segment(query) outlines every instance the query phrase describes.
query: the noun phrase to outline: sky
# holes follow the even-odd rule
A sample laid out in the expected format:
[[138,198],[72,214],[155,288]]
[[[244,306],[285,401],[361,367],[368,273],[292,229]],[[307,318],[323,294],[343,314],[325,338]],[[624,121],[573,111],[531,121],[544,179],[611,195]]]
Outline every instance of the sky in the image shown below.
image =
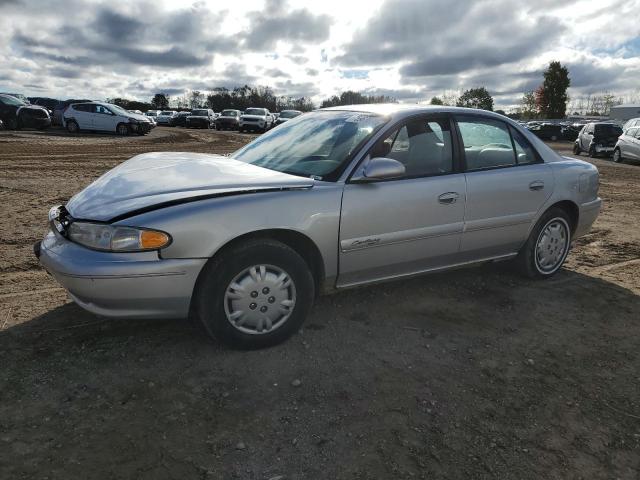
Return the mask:
[[245,0],[241,2],[141,0],[130,2],[73,0],[40,1],[26,0],[0,0],[0,91],[58,98],[128,98],[148,101],[158,91],[175,97],[189,90],[209,91],[217,87],[231,88],[245,84],[271,86],[276,94],[311,97],[316,103],[332,95],[348,89],[364,93],[390,95],[405,103],[428,102],[432,96],[485,85],[493,96],[497,109],[517,106],[524,92],[536,88],[542,81],[542,72],[551,60],[558,60],[569,68],[571,98],[608,92],[628,100],[640,97],[640,0],[539,0],[532,2],[505,0],[313,0]]

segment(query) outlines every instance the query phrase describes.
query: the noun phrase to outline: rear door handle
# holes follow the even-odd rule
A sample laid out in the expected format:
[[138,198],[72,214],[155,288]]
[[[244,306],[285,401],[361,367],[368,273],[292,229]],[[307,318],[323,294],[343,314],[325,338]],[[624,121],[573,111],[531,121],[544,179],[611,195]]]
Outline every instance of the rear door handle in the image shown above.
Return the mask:
[[544,182],[542,181],[534,181],[529,184],[529,189],[535,191],[544,189]]
[[438,196],[438,199],[439,203],[444,204],[451,204],[455,203],[460,196],[457,192],[448,192],[442,194]]

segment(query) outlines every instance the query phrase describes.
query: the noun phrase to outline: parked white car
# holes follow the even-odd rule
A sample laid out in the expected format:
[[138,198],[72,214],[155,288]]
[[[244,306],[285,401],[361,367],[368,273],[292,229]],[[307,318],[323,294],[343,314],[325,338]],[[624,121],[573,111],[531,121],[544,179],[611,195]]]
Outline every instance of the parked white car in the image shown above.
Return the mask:
[[618,163],[623,162],[625,159],[640,160],[640,120],[637,126],[633,126],[625,130],[623,134],[619,136],[613,152],[613,160]]
[[143,135],[149,132],[152,127],[151,121],[145,115],[132,113],[116,105],[99,102],[85,102],[72,104],[65,110],[63,118],[64,125],[69,133],[76,133],[82,130],[86,130],[112,132],[122,135],[128,135],[132,133]]
[[267,108],[249,108],[240,116],[239,123],[239,131],[242,132],[246,130],[258,130],[264,132],[273,126],[274,122],[273,117]]
[[177,112],[175,111],[171,111],[168,110],[164,111],[160,111],[159,113],[156,117],[156,123],[159,125],[169,125],[171,118],[177,114]]

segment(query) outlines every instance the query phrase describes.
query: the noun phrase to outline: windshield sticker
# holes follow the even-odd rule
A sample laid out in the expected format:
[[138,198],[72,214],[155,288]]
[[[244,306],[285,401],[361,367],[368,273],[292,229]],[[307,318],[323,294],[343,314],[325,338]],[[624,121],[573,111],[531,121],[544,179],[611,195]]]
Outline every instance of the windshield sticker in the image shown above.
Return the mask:
[[363,120],[367,120],[371,118],[373,116],[372,115],[362,113],[364,114],[356,114],[349,117],[345,119],[345,122],[352,123],[359,123],[363,121]]

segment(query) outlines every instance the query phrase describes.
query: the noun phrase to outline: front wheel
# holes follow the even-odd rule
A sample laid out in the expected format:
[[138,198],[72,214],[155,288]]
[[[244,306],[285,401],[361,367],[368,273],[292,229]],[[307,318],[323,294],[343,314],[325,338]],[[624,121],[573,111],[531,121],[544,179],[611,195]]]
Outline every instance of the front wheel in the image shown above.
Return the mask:
[[564,210],[559,208],[553,208],[544,213],[534,227],[527,241],[516,258],[516,263],[523,274],[531,278],[548,278],[555,274],[561,267],[565,260],[570,248],[571,238],[570,218]]
[[315,295],[315,284],[307,263],[298,253],[286,245],[273,240],[255,239],[244,243],[230,249],[208,263],[203,270],[196,286],[193,311],[209,334],[230,346],[245,349],[263,348],[281,343],[298,330],[308,314]]
[[616,163],[622,163],[623,159],[620,149],[618,148],[619,149],[615,149],[613,155],[613,161]]
[[596,153],[595,148],[594,146],[591,146],[589,150],[588,154],[590,158],[594,158],[596,157]]
[[129,126],[123,123],[119,123],[116,128],[116,132],[118,135],[125,136],[129,135],[130,131]]

